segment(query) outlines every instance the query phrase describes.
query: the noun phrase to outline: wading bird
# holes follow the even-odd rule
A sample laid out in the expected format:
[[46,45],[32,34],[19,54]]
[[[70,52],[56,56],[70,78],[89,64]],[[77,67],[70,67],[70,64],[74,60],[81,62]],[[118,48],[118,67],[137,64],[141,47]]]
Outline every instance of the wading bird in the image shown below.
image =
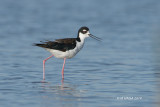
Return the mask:
[[43,60],[43,80],[45,80],[45,62],[49,59],[54,56],[54,57],[64,59],[64,61],[62,69],[62,79],[64,79],[64,68],[66,59],[68,59],[74,57],[82,48],[84,44],[85,40],[85,38],[90,37],[91,37],[99,41],[102,39],[100,38],[95,36],[91,34],[90,35],[89,28],[87,27],[82,27],[78,30],[78,34],[77,38],[71,38],[57,39],[54,41],[48,41],[40,43],[36,43],[33,45],[41,47],[45,49],[51,53],[52,55],[49,57]]

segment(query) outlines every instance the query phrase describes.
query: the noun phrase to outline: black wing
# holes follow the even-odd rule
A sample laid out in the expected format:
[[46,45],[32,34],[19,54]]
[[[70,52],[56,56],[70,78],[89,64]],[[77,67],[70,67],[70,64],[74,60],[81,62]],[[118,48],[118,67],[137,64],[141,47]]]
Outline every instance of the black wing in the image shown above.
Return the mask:
[[59,50],[64,52],[68,50],[74,49],[76,46],[76,38],[68,38],[64,39],[58,39],[54,41],[50,41],[44,42],[37,44],[33,44],[36,46],[42,47],[45,48]]

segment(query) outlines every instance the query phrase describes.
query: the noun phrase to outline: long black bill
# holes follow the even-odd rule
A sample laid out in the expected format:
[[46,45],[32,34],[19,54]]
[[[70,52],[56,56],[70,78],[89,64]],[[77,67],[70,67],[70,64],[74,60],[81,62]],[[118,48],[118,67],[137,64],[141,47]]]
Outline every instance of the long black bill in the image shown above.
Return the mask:
[[94,39],[95,39],[99,41],[103,40],[102,39],[91,34],[88,35],[93,38]]

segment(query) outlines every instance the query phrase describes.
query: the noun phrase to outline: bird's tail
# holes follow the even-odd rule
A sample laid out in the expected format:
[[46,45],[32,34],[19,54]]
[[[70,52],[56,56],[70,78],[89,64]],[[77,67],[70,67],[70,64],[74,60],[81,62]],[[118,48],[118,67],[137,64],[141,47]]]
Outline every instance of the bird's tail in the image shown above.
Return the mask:
[[45,47],[45,44],[42,44],[34,43],[33,46]]

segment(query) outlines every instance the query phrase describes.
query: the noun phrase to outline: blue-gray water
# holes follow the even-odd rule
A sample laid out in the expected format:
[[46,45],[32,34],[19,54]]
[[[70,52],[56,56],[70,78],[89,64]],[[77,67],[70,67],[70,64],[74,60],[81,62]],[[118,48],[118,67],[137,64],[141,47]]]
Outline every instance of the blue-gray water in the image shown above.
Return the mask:
[[[158,93],[160,63],[159,54],[160,19],[160,1],[156,0],[81,0],[77,1],[73,0],[57,0],[0,0],[0,106],[3,107],[80,107],[149,107],[158,106],[159,100],[159,91]],[[66,60],[65,73],[65,78],[63,83],[61,83],[61,71],[63,60],[54,58],[47,61],[46,66],[46,78],[45,82],[42,82],[42,60],[48,57],[50,53],[41,48],[32,46],[33,43],[37,43],[42,40],[54,40],[58,38],[76,37],[78,29],[82,26],[88,26],[91,33],[99,37],[103,38],[103,42],[98,42],[88,37],[84,47],[74,58]]]

